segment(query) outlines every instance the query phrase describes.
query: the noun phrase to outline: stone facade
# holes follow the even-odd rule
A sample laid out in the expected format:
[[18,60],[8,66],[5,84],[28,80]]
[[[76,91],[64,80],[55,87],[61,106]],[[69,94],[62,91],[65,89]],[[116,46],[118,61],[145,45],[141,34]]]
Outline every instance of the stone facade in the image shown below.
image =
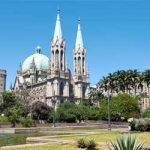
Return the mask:
[[4,70],[0,69],[0,103],[2,103],[2,94],[6,89],[6,73],[7,75],[6,70]]
[[20,68],[17,72],[17,74],[13,90],[17,92],[24,93],[27,91],[26,94],[31,104],[36,101],[41,101],[46,103],[50,106],[54,105],[54,103],[58,104],[62,102],[67,99],[68,100],[80,101],[82,98],[86,99],[88,98],[89,88],[90,85],[88,81],[88,73],[86,65],[86,51],[84,47],[81,30],[80,23],[78,21],[78,27],[76,40],[75,47],[73,50],[74,64],[73,71],[74,69],[74,74],[72,75],[70,70],[68,67],[66,59],[66,44],[64,39],[62,35],[61,25],[59,12],[58,11],[56,22],[53,39],[52,39],[50,47],[51,47],[51,55],[50,59],[46,56],[41,53],[41,48],[37,47],[35,53],[27,58],[20,67]]
[[[147,83],[143,83],[143,89],[138,88],[138,86],[138,84],[136,89],[134,89],[131,87],[130,86],[130,91],[125,90],[125,94],[126,93],[132,96],[137,96],[139,99],[139,105],[140,109],[144,111],[146,109],[149,107],[150,107],[150,90],[149,92],[150,87],[148,88],[146,84]],[[108,91],[105,91],[105,89],[100,87],[102,86],[98,84],[97,83],[96,87],[95,87],[90,91],[94,90],[92,91],[100,91],[100,92],[104,94],[102,95],[108,95],[109,92],[109,95],[114,96],[119,95],[117,94],[119,93],[123,93],[120,91],[118,91],[118,93],[116,91],[110,91],[112,92]],[[136,94],[135,93],[136,90]]]

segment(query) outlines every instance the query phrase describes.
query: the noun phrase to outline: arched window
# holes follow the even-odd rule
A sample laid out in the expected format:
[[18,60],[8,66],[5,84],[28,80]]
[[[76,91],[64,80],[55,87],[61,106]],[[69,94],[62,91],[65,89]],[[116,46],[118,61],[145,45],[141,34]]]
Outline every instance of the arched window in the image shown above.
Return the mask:
[[56,62],[58,60],[59,56],[59,52],[60,51],[56,50],[55,55]]
[[61,51],[61,59],[60,57],[61,61],[61,70],[63,70],[63,51]]
[[76,60],[76,56],[74,59],[75,71],[76,72],[77,63]]
[[59,65],[59,53],[58,48],[55,53],[55,60],[56,64],[55,64],[57,68]]
[[81,73],[81,57],[78,57],[78,65],[79,73]]
[[63,51],[61,51],[61,62],[63,59]]
[[64,94],[64,83],[62,81],[60,84],[60,96],[63,96]]
[[84,69],[85,60],[83,56],[82,60],[83,64],[82,63],[83,67],[82,65],[83,70],[83,74],[85,70]]

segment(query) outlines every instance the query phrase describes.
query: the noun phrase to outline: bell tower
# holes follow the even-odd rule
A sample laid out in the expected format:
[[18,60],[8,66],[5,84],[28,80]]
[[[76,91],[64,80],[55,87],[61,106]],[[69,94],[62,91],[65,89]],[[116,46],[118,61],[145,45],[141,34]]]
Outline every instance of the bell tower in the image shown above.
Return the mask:
[[74,79],[75,87],[74,89],[75,93],[75,97],[78,98],[85,98],[89,95],[87,95],[89,88],[88,78],[88,74],[86,66],[86,50],[84,46],[82,35],[81,29],[80,20],[78,20],[77,37],[76,35],[75,49],[74,47],[73,52],[74,75]]
[[57,13],[56,23],[55,27],[53,39],[51,43],[51,68],[52,70],[56,70],[65,71],[66,67],[65,69],[66,65],[65,62],[65,42],[62,35],[61,25],[60,18],[60,11],[58,8]]
[[57,13],[55,28],[54,33],[51,43],[51,59],[49,63],[49,72],[47,86],[47,94],[50,100],[52,101],[53,99],[57,100],[58,103],[64,100],[64,99],[68,99],[70,95],[69,95],[70,77],[71,79],[70,74],[65,58],[65,51],[66,47],[65,45],[65,41],[62,34],[61,24],[60,17],[60,11],[58,8]]

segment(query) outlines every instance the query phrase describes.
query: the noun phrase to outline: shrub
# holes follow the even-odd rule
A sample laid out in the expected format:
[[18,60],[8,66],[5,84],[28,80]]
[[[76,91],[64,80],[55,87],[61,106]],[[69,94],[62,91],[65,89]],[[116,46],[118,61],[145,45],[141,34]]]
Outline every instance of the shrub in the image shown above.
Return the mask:
[[21,118],[21,120],[20,121],[23,127],[35,127],[35,123],[34,120],[33,120],[29,117],[25,117],[27,118]]
[[86,140],[82,138],[77,141],[77,146],[80,148],[86,148],[88,150],[96,150],[97,142],[96,144],[95,140],[91,139],[93,140]]
[[5,116],[0,116],[0,123],[8,123],[9,122],[7,117]]
[[143,113],[143,117],[148,118],[150,118],[150,107],[148,107]]
[[112,143],[111,141],[111,146],[109,146],[109,149],[112,150],[144,150],[143,144],[141,143],[139,143],[137,142],[135,137],[131,137],[130,135],[127,136],[124,135],[120,136],[118,139],[117,137],[116,143]]
[[97,142],[96,144],[95,140],[89,140],[87,143],[87,150],[96,150]]
[[150,131],[150,119],[149,118],[145,118],[145,121],[146,131]]
[[7,109],[6,114],[6,115],[8,118],[9,122],[11,122],[13,128],[14,127],[16,126],[16,124],[20,123],[21,113],[22,110],[21,109],[16,107],[14,107]]
[[76,122],[76,117],[77,107],[74,103],[67,101],[65,101],[65,102],[59,105],[57,109],[57,114],[59,123],[60,122],[66,122],[71,123]]
[[129,120],[128,118],[129,126],[130,126],[132,131],[136,130],[137,131],[150,131],[150,118],[138,119],[130,118]]
[[80,148],[86,148],[87,144],[86,146],[86,140],[82,138],[77,141],[77,146]]
[[147,130],[146,127],[145,120],[144,119],[141,119],[137,120],[137,121],[135,125],[135,130],[140,131],[146,131]]
[[135,129],[136,121],[138,119],[133,118],[129,118],[128,120],[129,126],[130,126],[132,131],[136,130]]

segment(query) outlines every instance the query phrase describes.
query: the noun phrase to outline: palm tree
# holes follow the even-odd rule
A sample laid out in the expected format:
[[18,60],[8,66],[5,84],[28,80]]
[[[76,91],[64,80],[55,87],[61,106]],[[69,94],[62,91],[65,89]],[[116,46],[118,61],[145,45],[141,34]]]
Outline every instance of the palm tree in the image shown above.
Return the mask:
[[131,82],[131,86],[134,91],[134,95],[136,95],[137,91],[137,86],[139,82],[139,73],[136,69],[134,70],[129,70],[129,72],[131,76],[130,75]]
[[144,80],[144,74],[142,73],[140,73],[139,76],[138,89],[140,89],[141,94],[143,92]]
[[144,76],[144,80],[146,84],[148,90],[148,94],[149,93],[150,79],[150,69],[146,70],[145,70],[143,74]]

